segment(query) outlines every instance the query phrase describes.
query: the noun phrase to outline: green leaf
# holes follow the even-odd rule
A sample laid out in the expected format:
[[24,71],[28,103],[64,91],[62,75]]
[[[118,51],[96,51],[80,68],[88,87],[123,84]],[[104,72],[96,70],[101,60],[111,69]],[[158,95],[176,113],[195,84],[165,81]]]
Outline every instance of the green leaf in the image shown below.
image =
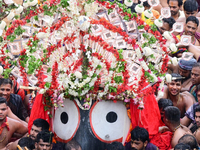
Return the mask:
[[46,82],[44,86],[48,88],[50,88],[51,84],[52,83]]

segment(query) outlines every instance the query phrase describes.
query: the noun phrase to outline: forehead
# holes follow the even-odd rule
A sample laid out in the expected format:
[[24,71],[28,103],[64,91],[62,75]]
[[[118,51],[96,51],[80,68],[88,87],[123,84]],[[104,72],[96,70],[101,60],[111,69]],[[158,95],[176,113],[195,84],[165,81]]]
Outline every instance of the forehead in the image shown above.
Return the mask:
[[163,22],[163,24],[162,28],[166,29],[167,30],[170,28],[168,23],[167,22]]
[[43,140],[41,138],[39,141],[39,144],[50,145],[51,145],[51,144],[47,142],[43,142]]
[[199,74],[200,72],[200,68],[198,67],[193,67],[192,69],[192,73],[196,73]]
[[32,129],[40,131],[42,130],[42,127],[38,127],[33,124],[32,127]]
[[0,105],[0,109],[5,108],[8,106],[4,103],[1,103]]
[[187,24],[188,25],[197,27],[197,24],[196,23],[192,21],[188,21]]
[[170,6],[178,6],[178,1],[176,0],[170,0],[169,3]]
[[170,82],[174,84],[179,84],[180,83],[181,85],[181,81],[177,81],[173,80]]
[[11,85],[9,84],[2,84],[0,87],[1,88],[11,89]]
[[196,117],[197,116],[200,116],[200,112],[195,112]]

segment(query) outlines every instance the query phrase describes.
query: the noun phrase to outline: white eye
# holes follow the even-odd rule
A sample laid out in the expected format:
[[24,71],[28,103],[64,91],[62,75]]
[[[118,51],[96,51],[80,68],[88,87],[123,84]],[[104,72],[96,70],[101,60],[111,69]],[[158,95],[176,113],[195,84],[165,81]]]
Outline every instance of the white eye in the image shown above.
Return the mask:
[[80,122],[80,114],[78,106],[76,105],[74,101],[67,99],[65,99],[64,102],[64,107],[59,107],[55,112],[55,116],[53,122],[53,127],[56,139],[62,142],[67,142],[71,140],[75,134],[79,126]]
[[124,102],[119,101],[115,103],[111,101],[100,101],[102,102],[98,102],[93,105],[90,111],[90,124],[93,132],[96,137],[101,141],[106,143],[110,143],[114,141],[116,141],[124,143],[128,134],[130,125],[130,119],[129,119],[127,114],[127,110],[123,103]]

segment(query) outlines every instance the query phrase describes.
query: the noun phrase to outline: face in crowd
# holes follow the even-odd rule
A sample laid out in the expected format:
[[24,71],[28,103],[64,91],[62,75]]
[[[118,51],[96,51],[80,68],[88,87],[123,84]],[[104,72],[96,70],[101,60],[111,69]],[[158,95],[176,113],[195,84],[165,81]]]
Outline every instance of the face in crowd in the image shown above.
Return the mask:
[[137,141],[139,140],[132,140],[131,138],[131,150],[145,150],[146,145],[147,147],[148,141],[142,142],[141,140]]
[[178,67],[178,73],[183,77],[185,77],[185,80],[190,78],[190,75],[191,71],[190,70],[186,70],[182,69],[179,65]]
[[180,7],[178,5],[178,1],[171,0],[170,2],[169,0],[169,5],[172,17],[173,16],[174,16],[178,14],[179,13]]
[[41,138],[40,141],[37,143],[35,143],[36,150],[51,150],[52,148],[52,144],[51,144],[47,142],[44,142]]
[[198,28],[197,24],[191,21],[188,21],[185,27],[185,34],[187,35],[194,36]]
[[182,87],[181,81],[177,81],[173,80],[172,81],[171,83],[168,83],[168,89],[169,93],[173,96],[177,96],[180,92]]
[[191,73],[192,83],[193,85],[197,85],[200,84],[200,68],[198,67],[193,67]]
[[2,121],[6,118],[8,111],[8,105],[7,107],[6,103],[2,103],[1,105],[0,103],[0,121]]
[[2,84],[0,87],[0,97],[4,97],[8,102],[10,98],[10,94],[12,93],[12,88],[10,84]]
[[30,138],[34,140],[35,140],[38,133],[42,131],[42,127],[38,127],[33,124],[30,132]]

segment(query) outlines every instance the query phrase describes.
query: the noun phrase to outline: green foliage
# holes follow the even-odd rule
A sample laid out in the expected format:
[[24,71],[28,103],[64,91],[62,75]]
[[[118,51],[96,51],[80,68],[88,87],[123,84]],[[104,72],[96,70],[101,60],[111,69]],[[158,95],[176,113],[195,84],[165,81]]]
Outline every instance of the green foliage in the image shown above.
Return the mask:
[[4,69],[4,71],[2,75],[4,76],[4,78],[8,79],[10,74],[12,70],[11,68],[6,68],[8,69]]

